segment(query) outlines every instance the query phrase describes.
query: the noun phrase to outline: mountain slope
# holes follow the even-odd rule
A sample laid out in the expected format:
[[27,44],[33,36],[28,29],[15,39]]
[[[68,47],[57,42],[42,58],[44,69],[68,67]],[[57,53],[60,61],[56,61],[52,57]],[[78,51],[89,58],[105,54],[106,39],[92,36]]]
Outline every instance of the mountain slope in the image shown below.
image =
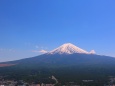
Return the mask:
[[112,65],[114,66],[115,64],[115,58],[106,56],[103,56],[91,54],[81,54],[77,53],[73,54],[68,54],[70,55],[66,54],[45,54],[38,56],[30,58],[23,59],[15,61],[5,62],[0,64],[15,64],[10,66],[20,66],[24,67],[24,66],[29,68],[30,66],[30,68],[33,67],[47,67],[49,68],[56,67],[54,68],[59,67],[63,67],[78,66],[101,66],[106,67],[108,64],[109,66]]

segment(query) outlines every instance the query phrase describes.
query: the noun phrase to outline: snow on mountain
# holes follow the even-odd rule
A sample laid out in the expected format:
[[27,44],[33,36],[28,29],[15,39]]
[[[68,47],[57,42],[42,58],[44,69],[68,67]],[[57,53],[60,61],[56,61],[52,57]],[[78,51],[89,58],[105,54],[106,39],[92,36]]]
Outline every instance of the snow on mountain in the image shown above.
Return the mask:
[[67,44],[64,44],[61,46],[49,52],[48,54],[70,54],[79,53],[88,54],[90,53],[86,51],[70,43],[65,43]]

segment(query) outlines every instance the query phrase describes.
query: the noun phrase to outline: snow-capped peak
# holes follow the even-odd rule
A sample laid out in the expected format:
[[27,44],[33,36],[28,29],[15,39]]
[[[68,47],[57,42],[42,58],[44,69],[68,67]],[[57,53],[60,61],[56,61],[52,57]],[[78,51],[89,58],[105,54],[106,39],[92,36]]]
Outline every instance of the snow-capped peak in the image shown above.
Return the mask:
[[70,43],[65,43],[67,44],[64,44],[61,46],[49,52],[48,54],[68,54],[81,53],[88,54],[90,53],[86,51]]

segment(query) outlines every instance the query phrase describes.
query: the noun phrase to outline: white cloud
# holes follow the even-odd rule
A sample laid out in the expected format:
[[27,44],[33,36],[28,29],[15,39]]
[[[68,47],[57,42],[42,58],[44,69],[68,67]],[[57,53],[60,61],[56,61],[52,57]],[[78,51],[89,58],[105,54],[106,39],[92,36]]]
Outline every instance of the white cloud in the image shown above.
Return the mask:
[[42,53],[47,53],[49,51],[43,50],[38,51]]
[[31,51],[33,52],[40,53],[47,53],[49,51],[43,50],[39,50],[41,51],[35,50]]
[[92,54],[96,54],[95,50],[92,50],[88,53]]

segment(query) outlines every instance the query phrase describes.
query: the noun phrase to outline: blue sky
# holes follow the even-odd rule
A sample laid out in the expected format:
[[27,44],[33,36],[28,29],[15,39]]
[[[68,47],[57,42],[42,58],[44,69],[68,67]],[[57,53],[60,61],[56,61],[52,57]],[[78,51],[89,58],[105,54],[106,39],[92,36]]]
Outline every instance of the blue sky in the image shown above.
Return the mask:
[[34,52],[36,51],[45,50],[49,51],[65,43],[69,42],[74,44],[79,47],[89,51],[93,49],[95,50],[97,54],[111,56],[115,57],[115,1],[113,0],[0,0],[0,61],[6,61],[19,59],[26,58],[34,56],[41,54],[40,52]]

